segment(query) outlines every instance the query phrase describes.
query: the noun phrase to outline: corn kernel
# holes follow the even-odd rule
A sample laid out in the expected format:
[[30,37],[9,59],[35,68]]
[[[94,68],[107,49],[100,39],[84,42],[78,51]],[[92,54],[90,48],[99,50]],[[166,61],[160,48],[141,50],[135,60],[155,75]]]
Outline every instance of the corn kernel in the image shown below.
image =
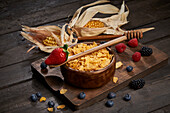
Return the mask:
[[[53,37],[45,37],[47,38],[43,40],[43,44],[47,46],[57,46],[57,43]],[[58,37],[60,38],[59,34]]]
[[88,22],[84,27],[91,28],[100,28],[104,27],[104,23],[98,20],[92,20]]

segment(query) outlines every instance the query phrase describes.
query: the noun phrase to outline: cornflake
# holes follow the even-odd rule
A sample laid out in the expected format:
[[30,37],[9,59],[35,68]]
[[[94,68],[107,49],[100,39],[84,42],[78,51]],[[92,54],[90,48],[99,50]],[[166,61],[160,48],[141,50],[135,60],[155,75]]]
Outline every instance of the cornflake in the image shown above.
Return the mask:
[[45,102],[46,100],[46,98],[45,97],[41,97],[40,100],[40,102]]
[[121,68],[119,67],[123,66],[123,64],[120,60],[119,62],[116,62],[116,69]]
[[116,83],[117,83],[118,79],[118,77],[113,77],[113,82]]
[[61,89],[60,92],[60,94],[65,94],[67,91],[67,89]]
[[54,110],[54,108],[48,108],[46,109],[50,112],[53,112]]
[[65,105],[61,105],[57,106],[57,109],[61,109],[65,108]]
[[[104,68],[109,65],[112,59],[113,55],[109,54],[109,51],[105,48],[100,50],[99,50],[90,54],[80,57],[67,63],[66,65],[71,68],[76,70],[85,71],[93,71],[98,70]],[[97,46],[97,43],[93,42],[93,44],[88,44],[90,45],[82,43],[81,43],[71,48],[68,48],[69,54],[70,52],[69,56],[71,56],[85,51],[89,49],[93,48]]]

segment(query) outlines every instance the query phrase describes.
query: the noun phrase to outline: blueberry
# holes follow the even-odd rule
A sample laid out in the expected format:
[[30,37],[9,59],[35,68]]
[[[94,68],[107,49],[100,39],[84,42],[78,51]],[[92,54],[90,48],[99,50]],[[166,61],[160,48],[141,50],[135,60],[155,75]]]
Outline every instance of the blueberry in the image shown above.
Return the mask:
[[50,108],[54,107],[55,103],[53,101],[49,101],[48,104],[48,105]]
[[112,107],[114,104],[115,103],[111,100],[108,100],[105,105],[108,107]]
[[42,62],[40,66],[42,70],[43,69],[46,69],[47,68],[47,64],[46,66],[45,62]]
[[37,92],[36,95],[38,97],[42,97],[41,93],[39,92]]
[[129,73],[130,72],[133,70],[133,67],[131,66],[127,66],[126,69]]
[[110,92],[107,97],[110,99],[117,97],[115,96],[117,95],[113,92]]
[[126,101],[127,101],[131,100],[131,96],[128,94],[126,94],[123,99]]
[[38,98],[37,98],[36,94],[32,94],[30,98],[33,102],[36,102]]
[[84,99],[86,96],[87,95],[83,92],[81,92],[78,96],[79,99]]

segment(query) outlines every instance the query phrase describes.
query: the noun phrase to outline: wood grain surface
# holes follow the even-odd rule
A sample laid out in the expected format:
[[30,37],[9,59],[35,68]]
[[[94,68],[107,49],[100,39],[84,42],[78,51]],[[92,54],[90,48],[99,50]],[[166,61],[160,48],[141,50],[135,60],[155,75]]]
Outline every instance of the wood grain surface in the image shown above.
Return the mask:
[[[65,102],[64,98],[60,97],[61,96],[51,90],[50,91],[48,86],[44,84],[35,78],[34,77],[31,71],[31,63],[49,54],[47,54],[42,52],[37,49],[32,50],[30,53],[26,54],[26,51],[30,48],[32,44],[25,40],[24,41],[20,35],[21,25],[22,24],[30,26],[49,25],[62,25],[71,19],[67,17],[73,15],[77,8],[88,3],[95,1],[96,0],[69,0],[71,1],[63,0],[46,0],[1,0],[0,3],[0,101],[1,105],[0,108],[0,112],[5,113],[47,113],[47,102],[52,99],[56,104],[56,106],[60,104],[66,104],[66,110],[57,110],[54,112],[59,113],[61,112],[66,113],[70,113],[75,112],[68,107],[69,103]],[[93,112],[102,113],[104,112],[109,113],[135,113],[133,112],[144,113],[148,112],[157,113],[170,113],[170,102],[169,97],[170,93],[169,86],[170,61],[168,60],[168,64],[162,68],[145,77],[146,84],[144,88],[136,91],[130,89],[126,87],[116,93],[117,97],[113,100],[115,104],[112,108],[108,108],[104,105],[108,99],[106,97],[102,100],[86,108],[80,110],[74,111],[80,113],[95,113]],[[150,27],[155,27],[155,30],[145,33],[143,38],[140,42],[147,45],[153,45],[160,50],[168,54],[168,59],[170,55],[170,34],[169,30],[170,20],[170,4],[169,0],[124,0],[130,11],[128,18],[129,23],[122,28],[125,29],[136,29]],[[29,97],[32,93],[35,93],[39,91],[48,98],[45,103],[34,103],[30,102]],[[132,100],[128,102],[124,102],[122,99],[123,95],[127,93],[133,95]],[[120,7],[122,0],[113,0],[112,3],[118,7]],[[94,40],[99,42],[102,40]]]

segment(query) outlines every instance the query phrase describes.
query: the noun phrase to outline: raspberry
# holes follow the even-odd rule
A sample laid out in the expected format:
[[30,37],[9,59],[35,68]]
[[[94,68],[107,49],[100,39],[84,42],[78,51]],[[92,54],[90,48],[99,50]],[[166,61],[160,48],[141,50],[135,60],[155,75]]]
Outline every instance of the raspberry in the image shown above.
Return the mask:
[[132,80],[129,85],[131,88],[136,90],[142,88],[143,88],[144,84],[145,86],[145,81],[142,79],[138,79],[136,80]]
[[150,56],[153,52],[152,48],[146,47],[142,47],[142,49],[140,51],[141,55],[144,56]]
[[138,41],[135,37],[134,39],[131,39],[128,43],[129,46],[133,47],[137,47],[138,45]]
[[127,46],[123,43],[120,43],[115,46],[115,47],[117,51],[117,52],[121,53],[125,51],[126,47]]
[[141,53],[139,52],[135,52],[132,56],[133,61],[138,62],[141,58]]

